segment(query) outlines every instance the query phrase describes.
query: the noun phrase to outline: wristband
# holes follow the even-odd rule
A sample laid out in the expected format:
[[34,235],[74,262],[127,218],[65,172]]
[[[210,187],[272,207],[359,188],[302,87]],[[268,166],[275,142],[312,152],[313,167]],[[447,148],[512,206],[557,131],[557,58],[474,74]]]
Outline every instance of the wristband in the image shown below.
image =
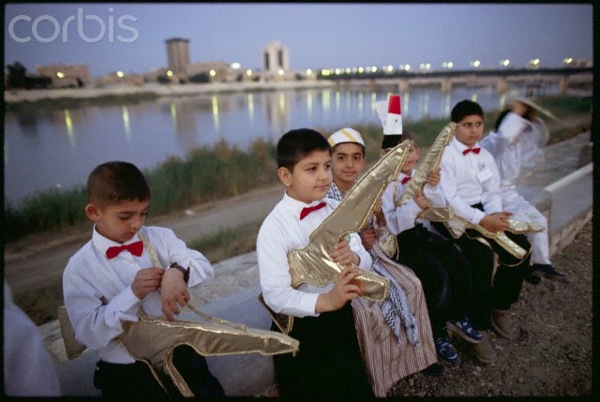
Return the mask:
[[190,268],[185,269],[177,263],[176,262],[169,265],[168,269],[171,268],[175,268],[179,270],[179,271],[183,273],[183,278],[186,284],[187,282],[188,284],[190,273]]

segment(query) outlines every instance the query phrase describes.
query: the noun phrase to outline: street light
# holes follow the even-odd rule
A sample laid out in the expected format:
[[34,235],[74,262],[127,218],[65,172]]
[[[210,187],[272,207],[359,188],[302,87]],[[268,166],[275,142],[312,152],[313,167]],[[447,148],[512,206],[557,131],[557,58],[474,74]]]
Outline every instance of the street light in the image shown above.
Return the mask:
[[471,61],[470,64],[471,67],[478,68],[480,65],[481,64],[479,60],[473,60],[475,61]]
[[501,60],[499,64],[503,67],[507,67],[510,63],[511,62],[507,59],[502,59],[504,60]]

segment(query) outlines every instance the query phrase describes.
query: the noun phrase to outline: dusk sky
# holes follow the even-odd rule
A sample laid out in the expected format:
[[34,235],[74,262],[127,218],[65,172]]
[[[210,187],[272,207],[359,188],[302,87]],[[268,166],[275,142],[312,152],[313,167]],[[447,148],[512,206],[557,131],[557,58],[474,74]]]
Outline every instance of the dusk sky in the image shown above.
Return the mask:
[[538,58],[542,67],[562,67],[564,57],[593,60],[593,8],[591,4],[396,4],[355,4],[217,3],[213,4],[173,3],[105,3],[31,4],[18,3],[5,5],[4,39],[5,65],[19,61],[33,74],[37,65],[84,63],[89,66],[91,76],[96,77],[119,70],[129,73],[143,73],[155,68],[167,66],[165,40],[176,37],[189,39],[191,62],[223,61],[228,63],[239,62],[243,68],[261,69],[261,51],[269,41],[278,40],[290,50],[290,66],[293,70],[357,67],[409,64],[416,70],[421,63],[430,63],[433,69],[440,70],[445,61],[452,61],[455,69],[468,69],[471,61],[480,59],[482,67],[497,68],[501,59],[510,59],[510,67],[522,68],[532,59]]

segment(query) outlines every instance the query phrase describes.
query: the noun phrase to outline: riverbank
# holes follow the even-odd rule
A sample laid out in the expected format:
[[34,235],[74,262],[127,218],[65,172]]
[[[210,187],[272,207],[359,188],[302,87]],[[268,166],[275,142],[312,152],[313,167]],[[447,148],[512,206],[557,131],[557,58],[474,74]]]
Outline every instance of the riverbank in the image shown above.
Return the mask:
[[4,91],[4,100],[6,104],[11,105],[26,104],[36,102],[52,100],[101,100],[105,98],[136,98],[149,99],[163,97],[191,96],[216,93],[239,92],[252,92],[335,87],[336,83],[332,81],[316,80],[309,80],[305,81],[281,82],[249,82],[215,83],[196,84],[190,83],[182,85],[158,84],[145,84],[141,86],[115,86],[103,88],[79,88],[19,90]]

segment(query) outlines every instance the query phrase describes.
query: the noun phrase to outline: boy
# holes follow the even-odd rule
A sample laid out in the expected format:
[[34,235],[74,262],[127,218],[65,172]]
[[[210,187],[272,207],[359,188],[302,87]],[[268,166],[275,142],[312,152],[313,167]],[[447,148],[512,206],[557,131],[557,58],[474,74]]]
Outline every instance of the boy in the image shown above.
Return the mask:
[[[85,207],[86,216],[94,223],[92,239],[70,258],[63,275],[64,302],[77,340],[89,348],[97,350],[100,358],[95,371],[94,384],[107,398],[155,398],[165,392],[144,362],[134,360],[117,338],[123,331],[122,321],[138,321],[137,313],[141,308],[149,317],[160,317],[164,314],[170,322],[191,299],[188,287],[210,282],[214,277],[213,267],[200,252],[189,249],[170,229],[142,226],[149,210],[150,190],[145,178],[138,168],[128,162],[107,162],[96,167],[89,176],[87,184],[88,203]],[[174,349],[173,362],[195,395],[224,395],[222,387],[209,371],[204,358],[187,345],[180,345]],[[153,266],[150,254],[140,239],[148,239],[163,266]]]
[[[310,129],[297,129],[285,133],[277,144],[278,177],[287,189],[283,198],[266,218],[260,229],[257,240],[257,255],[262,292],[266,305],[275,312],[294,316],[294,325],[289,335],[299,340],[301,349],[295,356],[287,355],[274,356],[275,372],[281,396],[308,399],[367,399],[373,397],[362,362],[351,309],[347,302],[361,295],[360,288],[352,281],[360,274],[354,266],[369,268],[372,259],[361,245],[357,234],[352,234],[349,241],[344,239],[335,245],[331,245],[331,259],[345,267],[335,282],[321,288],[303,282],[297,289],[292,287],[287,256],[290,251],[305,247],[309,241],[309,236],[333,210],[338,203],[324,199],[332,182],[331,161],[327,140],[319,133]],[[278,330],[274,323],[271,329]]]
[[[455,333],[468,342],[475,344],[482,342],[483,336],[480,332],[474,329],[468,317],[471,278],[467,261],[453,243],[432,232],[429,222],[418,218],[418,215],[430,205],[446,206],[438,185],[440,180],[439,169],[429,172],[423,192],[416,192],[413,198],[404,204],[396,206],[396,202],[402,197],[415,171],[415,167],[419,159],[419,150],[414,141],[414,136],[406,131],[400,136],[396,136],[397,142],[412,141],[407,159],[403,166],[396,182],[387,186],[382,198],[382,208],[390,232],[396,236],[400,250],[397,261],[412,268],[423,284],[430,316],[437,353],[441,360],[454,365],[460,360],[457,352],[448,336],[448,331]],[[396,146],[388,140],[386,146]],[[381,150],[384,155],[388,149]]]
[[[397,382],[411,374],[425,369],[425,374],[438,375],[443,374],[443,369],[437,361],[425,299],[420,281],[411,271],[393,262],[386,257],[380,247],[379,240],[386,231],[381,206],[377,207],[366,228],[360,231],[362,243],[370,253],[373,261],[371,270],[391,280],[388,296],[383,302],[378,303],[362,298],[352,299],[352,305],[355,321],[363,357],[375,395],[379,397],[385,397]],[[333,176],[333,182],[327,197],[341,202],[365,166],[364,142],[359,132],[351,128],[344,128],[331,135],[328,140],[331,147]]]
[[[454,107],[451,113],[451,119],[458,125],[453,139],[444,152],[441,163],[441,188],[448,205],[452,207],[455,214],[474,225],[480,225],[486,230],[493,233],[506,230],[510,227],[507,221],[511,214],[502,210],[500,180],[496,165],[491,154],[477,145],[483,134],[483,111],[478,104],[469,100],[463,100]],[[511,340],[516,340],[520,334],[520,330],[514,326],[509,317],[508,311],[511,305],[518,299],[524,275],[529,264],[529,244],[525,236],[506,232],[507,236],[527,252],[524,258],[518,258],[501,247],[495,240],[487,238],[475,229],[466,229],[460,237],[454,239],[443,224],[434,223],[434,227],[441,233],[454,240],[470,264],[472,276],[473,297],[476,301],[471,318],[476,330],[488,329],[490,324],[499,335]],[[474,348],[477,356],[484,363],[496,360],[496,353],[489,342],[482,342]],[[498,267],[494,275],[494,255],[498,256]]]
[[547,130],[543,121],[538,117],[535,105],[525,99],[515,99],[510,103],[505,111],[501,113],[496,122],[494,130],[481,141],[481,146],[490,152],[495,158],[501,178],[502,200],[503,207],[514,214],[517,219],[528,222],[534,222],[544,230],[526,235],[532,246],[531,255],[531,267],[525,278],[529,282],[535,284],[540,283],[540,277],[560,281],[566,281],[566,276],[554,269],[551,263],[548,236],[548,222],[544,215],[533,205],[522,197],[517,191],[517,183],[520,177],[528,172],[524,170],[532,167],[537,159],[543,158],[543,153],[541,149],[547,141]]

